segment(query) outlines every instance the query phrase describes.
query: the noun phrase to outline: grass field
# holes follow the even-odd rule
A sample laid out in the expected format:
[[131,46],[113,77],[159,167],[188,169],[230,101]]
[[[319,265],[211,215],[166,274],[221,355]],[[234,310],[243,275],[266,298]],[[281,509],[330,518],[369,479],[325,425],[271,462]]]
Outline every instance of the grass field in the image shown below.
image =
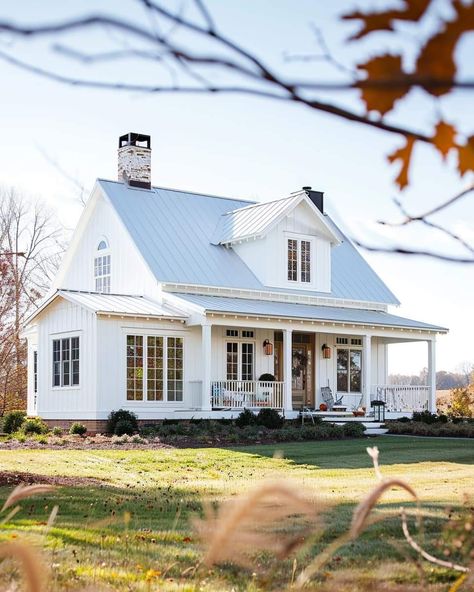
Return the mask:
[[[444,439],[381,437],[374,441],[360,440],[298,443],[233,449],[99,450],[38,450],[0,451],[0,470],[77,477],[78,485],[59,488],[53,493],[24,501],[20,512],[10,521],[0,527],[0,539],[26,539],[43,548],[45,559],[52,572],[52,590],[76,590],[87,585],[95,589],[144,590],[282,590],[290,580],[293,567],[298,571],[319,551],[349,526],[353,508],[375,484],[371,462],[365,451],[367,444],[379,446],[384,477],[401,476],[415,487],[429,516],[425,526],[427,540],[439,530],[442,508],[460,504],[463,494],[471,489],[474,477],[474,442]],[[202,554],[191,527],[189,518],[200,512],[202,500],[222,500],[243,492],[265,478],[292,480],[306,488],[312,498],[332,504],[325,517],[325,530],[306,555],[299,554],[295,565],[292,559],[280,561],[270,557],[250,571],[227,565],[210,569],[202,567],[193,575],[187,568],[197,565]],[[423,563],[422,568],[408,558],[415,556],[403,540],[399,520],[392,518],[382,524],[373,525],[355,542],[343,548],[309,589],[320,589],[324,583],[334,590],[334,579],[338,581],[338,590],[369,590],[371,581],[377,582],[376,590],[406,590],[423,577],[424,590],[448,590],[454,578],[452,572]],[[390,512],[401,505],[411,506],[405,492],[393,490],[386,494],[377,512]],[[0,565],[0,581],[6,584],[17,576],[10,561]],[[53,527],[47,531],[44,523],[55,504],[59,505],[59,514]],[[12,487],[1,487],[0,498],[5,499]],[[275,450],[280,450],[284,458],[274,458]],[[84,478],[95,479],[89,484]]]

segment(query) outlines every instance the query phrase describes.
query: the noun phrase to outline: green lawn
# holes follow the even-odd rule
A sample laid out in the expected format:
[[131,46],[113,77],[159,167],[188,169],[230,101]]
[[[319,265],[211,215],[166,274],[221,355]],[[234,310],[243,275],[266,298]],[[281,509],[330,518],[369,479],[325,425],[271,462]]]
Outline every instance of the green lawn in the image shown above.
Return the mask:
[[[90,584],[94,589],[107,584],[111,590],[282,590],[290,579],[294,559],[283,561],[267,558],[264,567],[256,567],[254,573],[229,565],[209,570],[201,567],[194,576],[183,571],[199,562],[201,552],[188,520],[199,511],[203,500],[221,500],[242,492],[265,478],[291,479],[304,486],[315,500],[323,498],[333,504],[327,514],[325,531],[309,553],[313,555],[349,527],[353,507],[375,484],[371,462],[365,451],[367,445],[377,445],[381,452],[382,470],[385,476],[402,476],[416,488],[430,517],[426,525],[426,539],[439,530],[439,518],[443,507],[458,505],[474,479],[474,442],[462,440],[382,437],[373,440],[311,442],[249,447],[237,449],[97,450],[0,450],[0,471],[27,471],[36,474],[94,478],[98,482],[59,488],[55,493],[22,501],[22,510],[8,523],[0,527],[0,539],[25,538],[44,547],[46,560],[52,569],[54,590],[74,590]],[[393,587],[383,589],[404,590],[421,579],[418,567],[407,559],[413,555],[403,541],[398,520],[390,519],[386,523],[374,525],[356,542],[343,549],[310,589],[318,589],[324,579],[333,590],[335,577],[341,590],[366,590],[370,577]],[[447,590],[453,577],[450,572],[424,564],[425,590]],[[405,493],[394,490],[387,493],[378,512],[388,512],[410,502]],[[54,527],[46,533],[44,522],[55,503],[60,509]],[[0,582],[16,576],[10,563],[0,566]],[[300,555],[296,566],[297,572],[310,558]],[[146,574],[149,569],[155,570],[154,579],[147,581]],[[2,487],[0,497],[5,499],[11,488]],[[345,587],[341,582],[349,573],[351,582]],[[283,452],[283,458],[273,458],[276,450]],[[128,513],[132,516],[128,524],[124,517]]]

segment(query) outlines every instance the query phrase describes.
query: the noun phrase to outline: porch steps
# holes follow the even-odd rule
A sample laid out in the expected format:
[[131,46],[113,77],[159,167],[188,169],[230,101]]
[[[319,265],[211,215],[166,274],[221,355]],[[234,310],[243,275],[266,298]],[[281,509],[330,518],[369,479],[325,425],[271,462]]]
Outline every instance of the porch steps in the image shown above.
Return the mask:
[[323,421],[328,422],[335,423],[333,424],[341,426],[347,423],[361,423],[365,428],[365,436],[373,436],[386,434],[389,430],[384,427],[384,423],[368,419],[367,418],[348,416],[343,419],[340,417],[333,417],[329,416],[323,417]]

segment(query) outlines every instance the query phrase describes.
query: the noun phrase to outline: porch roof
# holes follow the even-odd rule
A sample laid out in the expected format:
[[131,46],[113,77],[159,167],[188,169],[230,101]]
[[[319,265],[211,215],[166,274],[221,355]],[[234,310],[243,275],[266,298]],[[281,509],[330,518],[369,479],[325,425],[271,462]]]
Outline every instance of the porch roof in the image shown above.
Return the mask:
[[173,294],[183,300],[202,307],[203,312],[224,314],[228,313],[240,315],[264,316],[293,319],[300,319],[346,323],[351,323],[363,325],[386,326],[390,327],[416,329],[428,331],[447,332],[446,328],[402,317],[396,316],[386,312],[361,309],[311,305],[295,303],[281,302],[191,294]]
[[169,305],[162,305],[154,301],[142,296],[133,295],[113,294],[68,290],[59,290],[43,302],[37,310],[27,319],[26,324],[28,324],[44,310],[53,303],[56,299],[61,298],[87,309],[96,314],[123,315],[124,316],[143,317],[185,320],[188,316]]

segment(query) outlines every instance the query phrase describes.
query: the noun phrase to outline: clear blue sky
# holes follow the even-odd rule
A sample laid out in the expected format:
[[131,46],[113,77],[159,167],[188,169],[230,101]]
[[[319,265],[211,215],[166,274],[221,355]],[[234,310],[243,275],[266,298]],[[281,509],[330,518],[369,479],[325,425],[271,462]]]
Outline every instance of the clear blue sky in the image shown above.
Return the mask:
[[[421,230],[381,234],[373,222],[379,218],[397,219],[392,199],[399,195],[392,181],[397,170],[387,164],[386,157],[403,140],[315,112],[301,106],[241,96],[145,95],[70,88],[30,75],[0,61],[2,96],[0,116],[0,183],[14,185],[47,201],[67,227],[73,227],[81,212],[74,187],[46,160],[44,153],[89,188],[97,177],[116,178],[116,140],[121,133],[136,131],[153,135],[153,184],[196,191],[264,200],[282,197],[306,184],[326,193],[327,210],[351,232],[367,242],[415,241],[418,246],[450,250],[445,238]],[[400,42],[383,35],[353,47],[344,42],[352,26],[338,21],[338,15],[356,6],[355,1],[317,2],[310,0],[227,0],[207,2],[221,30],[244,43],[271,64],[293,77],[333,78],[338,76],[324,62],[285,63],[283,53],[313,53],[319,51],[309,24],[317,24],[336,58],[349,65],[370,55],[376,47],[403,48],[408,62],[413,58],[418,42],[411,28],[406,26]],[[452,369],[463,360],[472,360],[474,267],[437,262],[426,258],[364,253],[366,257],[403,303],[396,313],[449,327],[450,334],[439,339],[437,369]],[[29,42],[2,36],[0,49],[37,65],[56,67],[69,75],[150,82],[167,81],[166,73],[157,66],[133,61],[95,69],[62,59],[51,53],[47,40]],[[443,163],[431,148],[423,146],[416,149],[411,188],[402,195],[405,204],[415,212],[440,202],[463,188],[469,179],[459,180],[452,162]],[[89,12],[109,11],[133,19],[142,17],[136,2],[104,0],[73,2],[21,0],[1,3],[0,18],[26,23],[55,20]],[[472,96],[465,92],[443,99],[439,106],[417,91],[391,115],[392,119],[429,132],[440,112],[471,135],[474,131]],[[390,360],[391,372],[418,372],[426,363],[426,344],[395,347]],[[439,219],[474,242],[474,199],[470,197]],[[77,48],[102,51],[116,47],[117,37],[97,31],[62,39]],[[458,58],[463,76],[474,77],[472,60],[462,58],[473,54],[473,39],[466,39]],[[357,94],[323,97],[360,109]],[[439,15],[446,11],[446,2],[435,3]],[[372,6],[372,2],[358,2],[357,6]]]

